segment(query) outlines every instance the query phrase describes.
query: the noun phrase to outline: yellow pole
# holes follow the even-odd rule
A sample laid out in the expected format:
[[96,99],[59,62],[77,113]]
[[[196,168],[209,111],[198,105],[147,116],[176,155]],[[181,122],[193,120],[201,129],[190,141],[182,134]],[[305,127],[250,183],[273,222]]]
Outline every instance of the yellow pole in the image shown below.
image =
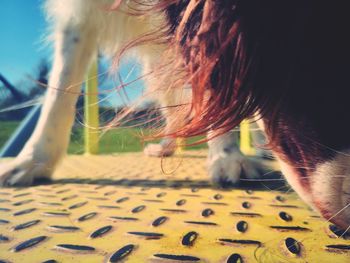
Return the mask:
[[99,134],[98,130],[99,126],[99,118],[98,95],[98,68],[97,61],[94,61],[90,67],[87,78],[86,83],[85,95],[84,112],[84,117],[85,127],[84,131],[85,153],[88,154],[98,154],[99,148]]
[[241,123],[240,128],[240,149],[242,152],[243,153],[247,155],[255,155],[255,149],[252,147],[250,133],[250,128],[249,121],[247,120],[245,120]]
[[185,149],[184,149],[185,147],[184,146],[186,142],[184,138],[176,138],[176,152],[177,154],[181,154]]

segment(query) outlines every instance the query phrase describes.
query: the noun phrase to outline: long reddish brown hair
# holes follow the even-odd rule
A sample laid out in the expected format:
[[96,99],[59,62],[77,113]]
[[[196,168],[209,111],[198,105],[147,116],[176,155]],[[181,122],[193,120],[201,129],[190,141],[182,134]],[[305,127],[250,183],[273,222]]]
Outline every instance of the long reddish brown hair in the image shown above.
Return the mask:
[[[260,1],[244,1],[230,0],[226,1],[204,0],[196,1],[187,0],[183,1],[163,1],[159,4],[167,15],[173,44],[170,48],[171,52],[176,52],[181,55],[182,63],[178,63],[179,67],[183,67],[185,80],[191,84],[193,93],[192,104],[192,111],[190,121],[174,133],[178,136],[185,137],[199,135],[215,128],[215,135],[226,132],[234,128],[244,119],[249,119],[258,115],[264,117],[268,113],[273,116],[279,111],[279,104],[283,99],[283,91],[280,87],[285,76],[276,74],[276,78],[272,81],[269,89],[274,91],[267,94],[265,84],[258,85],[259,78],[264,78],[261,71],[262,63],[261,51],[264,39],[270,37],[274,29],[277,12],[282,4],[271,9]],[[278,72],[277,68],[284,65],[271,63],[268,70]],[[289,16],[287,22],[292,23]]]
[[[322,159],[328,158],[335,152],[328,149],[342,150],[344,139],[350,132],[348,126],[342,126],[336,138],[330,128],[340,122],[348,122],[346,86],[348,75],[345,69],[349,67],[350,56],[349,51],[350,44],[347,35],[350,19],[346,12],[346,1],[338,1],[331,5],[322,1],[310,0],[303,1],[257,0],[166,0],[154,5],[150,10],[164,13],[168,20],[165,32],[174,61],[167,62],[173,66],[161,71],[164,78],[173,79],[174,72],[181,72],[180,76],[182,83],[191,83],[193,96],[188,122],[169,135],[184,137],[199,135],[214,129],[217,135],[231,130],[243,120],[258,116],[263,119],[270,146],[288,161],[305,169],[311,168]],[[331,94],[328,87],[335,89]]]

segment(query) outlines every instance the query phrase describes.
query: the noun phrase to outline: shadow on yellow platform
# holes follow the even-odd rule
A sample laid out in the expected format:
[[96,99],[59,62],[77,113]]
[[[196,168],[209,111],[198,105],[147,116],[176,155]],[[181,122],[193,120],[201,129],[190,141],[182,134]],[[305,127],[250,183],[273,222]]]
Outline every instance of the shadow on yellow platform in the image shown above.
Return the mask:
[[141,153],[103,156],[69,156],[55,173],[53,182],[49,184],[25,188],[8,188],[0,189],[0,262],[349,262],[350,254],[350,243],[349,236],[338,237],[342,231],[321,219],[296,197],[293,192],[277,191],[281,185],[272,191],[266,181],[251,186],[255,190],[239,189],[229,189],[223,190],[212,188],[207,179],[205,167],[206,152],[191,152],[176,157],[164,159],[144,157]]

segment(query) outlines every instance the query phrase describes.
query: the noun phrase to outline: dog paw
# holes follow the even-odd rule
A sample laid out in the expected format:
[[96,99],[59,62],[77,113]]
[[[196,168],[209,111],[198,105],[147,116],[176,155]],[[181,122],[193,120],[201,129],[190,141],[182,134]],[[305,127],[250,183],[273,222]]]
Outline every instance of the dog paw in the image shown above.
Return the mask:
[[51,175],[52,169],[49,169],[48,166],[43,163],[38,163],[33,160],[14,159],[14,160],[8,162],[4,162],[0,163],[0,187],[19,186],[28,186],[32,184],[35,178],[48,177]]
[[240,181],[240,178],[243,177],[251,179],[255,179],[260,177],[262,166],[260,163],[244,155],[238,150],[229,153],[223,152],[208,155],[208,171],[213,183],[221,187],[225,187],[237,185]]
[[162,140],[160,143],[156,144],[148,144],[144,149],[144,154],[148,156],[161,157],[167,157],[173,155],[176,149],[176,144],[175,140],[171,139],[164,139],[166,140]]

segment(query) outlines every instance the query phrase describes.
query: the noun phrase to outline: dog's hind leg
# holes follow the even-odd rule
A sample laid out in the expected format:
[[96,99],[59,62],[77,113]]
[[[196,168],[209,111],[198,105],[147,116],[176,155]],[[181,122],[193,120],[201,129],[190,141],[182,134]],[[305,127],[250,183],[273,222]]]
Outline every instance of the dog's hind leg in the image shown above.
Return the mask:
[[[189,112],[189,107],[191,96],[191,91],[190,87],[186,86],[184,87],[174,88],[163,93],[160,91],[157,92],[158,96],[158,100],[162,110],[161,111],[166,121],[164,129],[164,135],[170,134],[177,131],[182,128],[186,121],[187,116]],[[147,145],[144,149],[145,155],[159,157],[164,157],[173,155],[177,147],[176,138],[168,136],[164,138],[158,143],[151,143]]]
[[[145,146],[144,150],[144,154],[148,156],[161,157],[167,157],[173,155],[176,149],[176,139],[172,137],[165,137],[158,143],[150,143]],[[181,124],[177,123],[179,122],[179,118],[175,117],[175,114],[171,113],[173,109],[170,108],[168,104],[166,104],[164,100],[162,100],[161,105],[162,111],[161,109],[162,114],[164,117],[166,122],[165,124],[164,133],[167,134],[170,132],[176,131],[176,128]]]
[[41,112],[40,118],[33,134],[20,153],[19,156],[12,161],[0,164],[0,186],[23,185],[30,185],[35,177],[50,177],[59,161],[66,152],[69,141],[71,128],[74,120],[76,102],[81,90],[81,85],[86,71],[94,54],[97,50],[96,35],[94,29],[81,24],[77,24],[69,21],[64,25],[57,26],[54,36],[55,40],[55,50],[53,66],[47,92]]

